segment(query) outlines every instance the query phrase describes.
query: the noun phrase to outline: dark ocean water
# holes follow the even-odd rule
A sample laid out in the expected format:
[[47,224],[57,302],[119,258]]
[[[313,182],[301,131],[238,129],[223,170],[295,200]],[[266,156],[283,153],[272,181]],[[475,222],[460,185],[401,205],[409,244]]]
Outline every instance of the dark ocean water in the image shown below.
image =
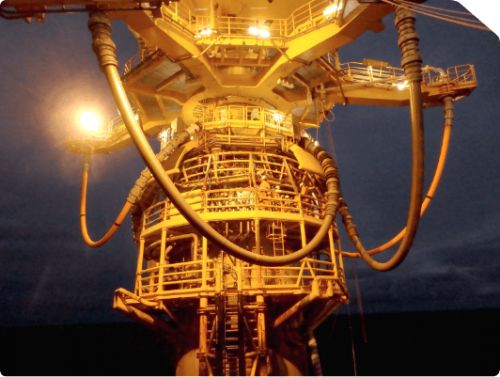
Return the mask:
[[[500,369],[500,310],[485,310],[442,312],[368,314],[364,316],[366,332],[368,342],[364,343],[360,316],[351,315],[352,330],[358,375],[451,375],[456,376],[497,375]],[[175,339],[166,340],[159,335],[134,323],[117,323],[111,324],[34,327],[0,327],[0,372],[5,375],[174,375],[176,354]],[[316,330],[324,375],[354,375],[351,335],[348,316],[341,314],[331,317]]]

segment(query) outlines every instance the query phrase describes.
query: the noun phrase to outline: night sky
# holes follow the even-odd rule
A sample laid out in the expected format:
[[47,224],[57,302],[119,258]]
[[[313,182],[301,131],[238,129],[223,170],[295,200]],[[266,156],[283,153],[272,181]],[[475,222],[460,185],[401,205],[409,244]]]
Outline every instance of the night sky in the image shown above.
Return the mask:
[[[48,15],[45,24],[0,20],[0,114],[0,173],[0,325],[5,326],[54,325],[116,322],[129,320],[111,308],[114,289],[122,287],[132,291],[136,262],[136,249],[132,240],[129,218],[114,238],[102,248],[93,249],[85,245],[80,235],[79,212],[81,157],[67,152],[63,145],[64,136],[76,128],[78,115],[85,110],[95,111],[106,122],[118,114],[91,48],[91,36],[87,29],[87,14]],[[484,308],[500,308],[500,104],[498,92],[500,85],[500,45],[497,35],[418,16],[417,25],[424,64],[444,68],[465,64],[475,64],[479,86],[470,96],[455,104],[455,117],[448,159],[439,189],[421,222],[413,248],[403,264],[396,270],[384,273],[372,271],[359,259],[356,264],[365,313],[419,311],[470,310]],[[405,226],[410,188],[411,155],[409,109],[338,105],[333,110],[336,118],[332,125],[342,190],[365,246],[369,249],[389,240]],[[113,222],[144,165],[135,149],[130,147],[112,154],[94,157],[90,178],[87,213],[90,233],[94,239],[100,238]],[[392,14],[384,19],[387,29],[378,35],[370,32],[340,50],[341,62],[361,61],[365,58],[387,61],[393,66],[401,66]],[[426,190],[434,173],[442,137],[442,108],[425,109]],[[112,24],[121,67],[137,50],[135,40],[121,20]],[[430,0],[427,4],[463,10],[459,4],[446,0]],[[351,261],[346,259],[345,264],[352,296],[355,296]],[[319,134],[324,147],[329,148],[324,126]],[[376,259],[386,260],[394,253],[393,249]],[[344,236],[344,250],[354,249]],[[156,151],[159,144],[151,139]]]

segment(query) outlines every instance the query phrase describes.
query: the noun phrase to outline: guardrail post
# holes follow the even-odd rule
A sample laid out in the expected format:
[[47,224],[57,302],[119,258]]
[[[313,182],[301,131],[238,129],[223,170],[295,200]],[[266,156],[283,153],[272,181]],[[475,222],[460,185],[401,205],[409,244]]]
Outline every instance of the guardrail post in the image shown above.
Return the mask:
[[159,291],[162,292],[163,290],[163,278],[164,274],[165,258],[166,240],[167,232],[167,228],[162,228],[161,239],[160,257],[159,270]]
[[136,270],[136,290],[135,294],[139,296],[140,296],[140,286],[142,285],[141,278],[141,273],[143,264],[144,252],[145,240],[144,238],[140,238],[140,242],[139,249],[137,265]]
[[[260,225],[260,219],[255,219],[255,243],[256,253],[260,255],[261,249]],[[262,267],[258,264],[256,271],[257,288],[262,286]]]
[[328,233],[328,234],[330,249],[332,263],[335,265],[333,266],[334,272],[334,278],[338,278],[337,260],[334,245],[333,234],[333,230],[331,226]]
[[307,245],[306,234],[305,225],[303,220],[301,220],[300,225],[301,237],[302,247],[305,247]]
[[237,288],[238,292],[242,292],[243,288],[243,276],[242,261],[238,259],[236,260],[237,278]]
[[299,274],[297,278],[296,287],[300,287],[301,285],[301,280],[302,278],[305,265],[305,261],[303,259],[301,262],[301,266],[299,272]]

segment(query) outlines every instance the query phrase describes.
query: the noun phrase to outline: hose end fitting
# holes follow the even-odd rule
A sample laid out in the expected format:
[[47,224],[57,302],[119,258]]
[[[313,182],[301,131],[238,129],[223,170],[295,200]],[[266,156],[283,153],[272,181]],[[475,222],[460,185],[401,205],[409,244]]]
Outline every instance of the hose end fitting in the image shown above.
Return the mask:
[[408,83],[413,82],[421,82],[422,80],[421,66],[422,62],[422,58],[419,52],[419,37],[415,29],[415,15],[411,10],[396,6],[395,13],[395,25],[399,34],[398,44],[402,53],[402,59],[401,64],[405,72],[405,76]]
[[198,124],[194,123],[185,129],[185,130],[188,134],[190,137],[194,137],[200,130],[200,126]]
[[340,201],[341,202],[340,206],[339,211],[338,211],[342,218],[342,222],[344,223],[346,232],[348,236],[351,240],[355,237],[359,237],[356,226],[355,225],[352,216],[350,215],[348,207],[346,203],[342,198]]
[[101,71],[104,72],[105,67],[108,65],[112,65],[118,68],[118,62],[116,56],[116,46],[111,37],[111,24],[106,14],[101,11],[94,11],[89,13],[88,27],[91,32],[93,41],[92,48],[97,57]]
[[90,170],[91,156],[90,154],[85,154],[83,157],[82,170],[83,172],[87,172]]
[[444,124],[452,126],[453,124],[454,114],[453,110],[454,110],[453,102],[453,98],[451,96],[447,96],[443,98],[444,108]]

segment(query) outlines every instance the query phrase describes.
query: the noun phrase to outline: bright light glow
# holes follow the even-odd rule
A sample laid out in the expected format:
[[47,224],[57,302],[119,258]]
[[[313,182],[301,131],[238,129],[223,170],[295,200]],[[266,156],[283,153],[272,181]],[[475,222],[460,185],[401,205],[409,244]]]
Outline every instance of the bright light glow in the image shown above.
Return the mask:
[[328,16],[335,12],[338,8],[337,5],[334,5],[332,4],[324,10],[323,14],[324,16]]
[[318,141],[315,141],[314,144],[316,146],[320,145],[319,144]]
[[276,114],[275,112],[274,117],[275,122],[280,123],[281,123],[284,117],[282,117],[284,116],[280,114]]
[[257,35],[266,38],[270,36],[270,32],[266,30],[254,27],[249,27],[249,33],[252,35]]
[[99,125],[99,119],[94,113],[90,112],[85,112],[81,114],[80,119],[80,123],[83,128],[89,131],[98,131]]
[[266,38],[270,36],[270,32],[266,30],[260,30],[259,35],[262,37]]
[[165,129],[161,131],[158,135],[158,140],[165,142],[169,139],[170,135],[170,127],[169,129]]
[[407,88],[408,86],[408,84],[406,80],[404,83],[399,83],[398,82],[397,87],[399,90],[403,90]]
[[206,28],[202,30],[197,34],[196,33],[195,38],[207,37],[211,35],[213,31],[210,28]]

